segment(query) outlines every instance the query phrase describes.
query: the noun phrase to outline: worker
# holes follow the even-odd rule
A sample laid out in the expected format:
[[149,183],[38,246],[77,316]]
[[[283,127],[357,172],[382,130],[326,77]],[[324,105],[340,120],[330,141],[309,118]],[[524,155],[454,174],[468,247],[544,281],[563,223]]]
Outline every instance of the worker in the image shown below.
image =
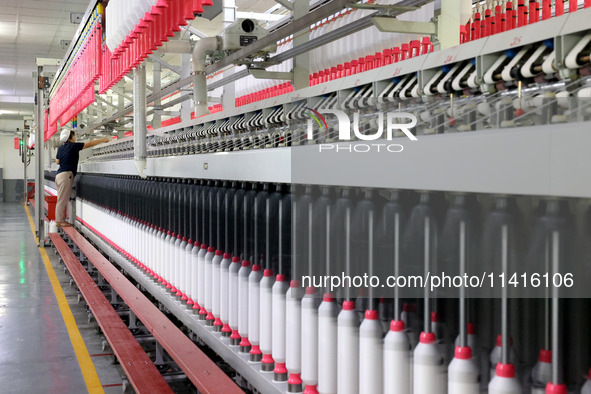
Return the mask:
[[60,141],[64,144],[58,148],[56,156],[56,162],[59,166],[56,176],[55,181],[57,188],[58,197],[56,207],[56,223],[58,227],[72,227],[65,219],[65,211],[67,203],[70,197],[76,175],[79,158],[79,151],[92,147],[101,143],[105,143],[110,142],[108,138],[99,139],[82,143],[77,143],[75,131],[64,129],[60,135]]

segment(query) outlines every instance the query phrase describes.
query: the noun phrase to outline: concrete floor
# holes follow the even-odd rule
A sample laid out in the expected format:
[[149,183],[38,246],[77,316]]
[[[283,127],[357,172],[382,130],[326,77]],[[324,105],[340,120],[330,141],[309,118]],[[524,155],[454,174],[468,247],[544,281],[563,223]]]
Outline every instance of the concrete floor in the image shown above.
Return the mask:
[[[51,284],[31,231],[24,207],[19,203],[0,203],[0,393],[83,393],[88,392]],[[74,287],[70,287],[70,279],[49,246],[46,250],[63,289],[81,334],[106,393],[121,393],[122,373],[119,367],[112,364],[111,350],[102,351],[102,339],[97,331],[95,322],[88,323],[88,314],[83,302],[77,303],[77,292]]]

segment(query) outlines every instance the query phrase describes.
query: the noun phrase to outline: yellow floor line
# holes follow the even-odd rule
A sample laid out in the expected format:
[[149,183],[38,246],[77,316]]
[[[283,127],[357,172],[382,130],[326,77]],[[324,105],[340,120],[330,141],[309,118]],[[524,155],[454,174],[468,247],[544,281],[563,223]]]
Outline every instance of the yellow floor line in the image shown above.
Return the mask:
[[[98,376],[96,370],[77,325],[59,281],[44,247],[38,247],[51,283],[65,324],[73,347],[85,382],[89,393],[104,393],[103,389]],[[38,244],[38,240],[35,234],[35,228],[33,220],[26,204],[25,208],[33,236]]]

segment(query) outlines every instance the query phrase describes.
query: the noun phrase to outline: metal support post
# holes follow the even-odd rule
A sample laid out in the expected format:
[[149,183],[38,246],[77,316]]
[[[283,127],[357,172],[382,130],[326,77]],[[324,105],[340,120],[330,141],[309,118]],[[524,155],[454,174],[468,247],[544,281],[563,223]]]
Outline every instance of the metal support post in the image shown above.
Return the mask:
[[437,21],[437,38],[435,42],[439,44],[439,49],[449,48],[460,44],[460,25],[464,25],[471,19],[472,5],[472,0],[438,0],[435,4],[435,14]]
[[[223,0],[223,28],[225,29],[235,22],[236,18],[236,7],[235,0]],[[232,83],[225,86],[223,91],[222,98],[222,105],[225,110],[229,110],[235,108],[235,102],[236,96],[235,85],[236,84]],[[223,73],[223,77],[224,79],[231,76],[235,73],[235,68],[231,68]]]
[[[186,78],[190,76],[191,70],[191,64],[190,62],[191,58],[191,54],[186,53],[181,54],[181,59],[180,78]],[[192,106],[192,102],[190,100],[182,101],[181,108],[181,121],[185,122],[191,119]],[[190,96],[192,92],[188,90],[182,90],[181,93],[181,97]]]
[[[161,91],[161,64],[153,61],[153,86],[155,91]],[[161,98],[154,100],[154,112],[152,120],[152,126],[154,130],[161,128],[161,114],[156,110],[159,110],[161,105]]]
[[36,231],[39,241],[39,246],[44,246],[44,240],[45,236],[44,231],[44,177],[43,154],[43,122],[44,94],[43,87],[39,85],[39,79],[42,75],[43,70],[43,66],[38,66],[36,85],[37,89],[36,102],[36,109],[35,114],[36,118],[35,149],[35,186],[36,190],[35,205],[35,215]]
[[24,173],[24,191],[23,195],[24,203],[28,205],[28,179],[27,172],[28,150],[28,144],[27,142],[28,138],[27,131],[23,128],[21,135],[22,141],[22,154]]
[[[295,57],[293,63],[293,76],[294,90],[301,89],[309,86],[310,66],[310,59],[309,52],[305,52]],[[293,17],[295,21],[307,15],[310,11],[309,1],[293,1]],[[307,28],[294,34],[293,46],[294,48],[300,45],[302,45],[309,41],[309,30]]]

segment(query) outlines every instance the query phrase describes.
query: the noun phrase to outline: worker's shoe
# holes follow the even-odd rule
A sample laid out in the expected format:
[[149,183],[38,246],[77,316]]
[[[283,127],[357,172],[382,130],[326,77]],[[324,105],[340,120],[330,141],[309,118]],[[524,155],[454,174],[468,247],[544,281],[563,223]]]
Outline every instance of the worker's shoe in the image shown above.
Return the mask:
[[60,222],[55,225],[58,227],[72,227],[72,224],[71,224],[67,222]]

